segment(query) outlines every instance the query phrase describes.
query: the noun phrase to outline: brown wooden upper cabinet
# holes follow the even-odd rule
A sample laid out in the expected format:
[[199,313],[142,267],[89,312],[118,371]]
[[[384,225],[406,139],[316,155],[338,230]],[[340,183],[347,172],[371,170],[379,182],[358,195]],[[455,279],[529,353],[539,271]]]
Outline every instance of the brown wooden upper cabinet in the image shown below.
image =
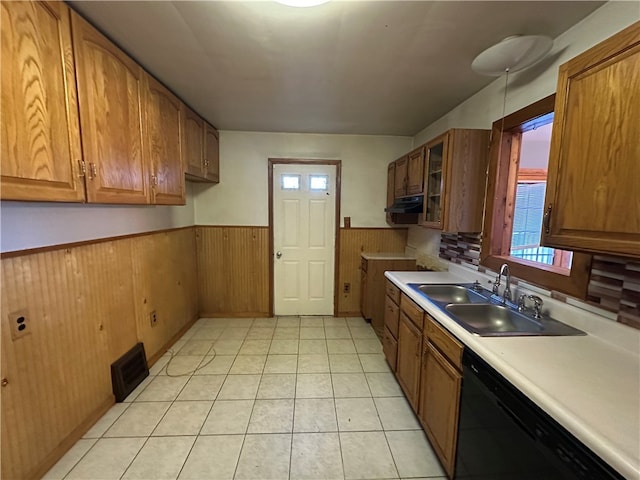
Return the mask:
[[204,164],[204,120],[197,114],[187,106],[183,104],[182,113],[182,145],[184,168],[185,174],[199,178],[203,176]]
[[[395,162],[391,162],[388,166],[387,179],[387,190],[386,207],[389,207],[393,205],[395,198]],[[386,219],[387,223],[393,223],[393,217],[391,213],[387,212],[386,215]]]
[[219,183],[219,133],[214,127],[205,122],[205,145],[204,158],[205,178],[210,181],[215,183]]
[[489,130],[476,130],[452,129],[426,144],[426,165],[424,171],[424,189],[423,226],[442,230],[446,232],[481,232],[488,153]]
[[182,146],[184,158],[184,171],[188,179],[193,181],[218,183],[219,177],[218,131],[206,122],[196,113],[185,105],[183,105],[182,120],[182,125],[184,134],[182,140]]
[[424,170],[425,160],[425,147],[422,146],[409,153],[408,157],[407,180],[406,195],[418,195],[423,193]]
[[159,82],[146,73],[144,77],[145,91],[145,117],[146,137],[145,148],[146,162],[152,172],[150,178],[152,203],[170,205],[183,205],[185,201],[185,188],[181,154],[181,130],[180,113],[182,102]]
[[394,178],[394,198],[412,195],[418,195],[423,192],[424,162],[425,148],[421,146],[408,154],[395,161]]
[[406,155],[395,161],[395,174],[394,178],[395,192],[395,198],[401,197],[407,195],[407,183],[408,161],[408,157]]
[[185,127],[197,125],[196,132],[187,131],[182,123],[182,102],[86,21],[61,2],[1,2],[2,61],[1,200],[11,200],[180,205],[185,203],[183,159],[190,159],[184,143],[195,152],[196,177],[212,182],[219,182],[218,132],[194,113]]
[[73,40],[76,62],[82,145],[86,170],[86,192],[88,201],[103,203],[149,203],[149,185],[148,170],[143,152],[143,136],[141,106],[143,102],[142,68],[122,51],[77,14],[72,11]]
[[2,68],[1,107],[2,124],[1,135],[1,199],[16,200],[83,202],[85,197],[82,173],[82,158],[76,90],[76,77],[71,36],[71,26],[68,6],[61,2],[2,2],[0,6]]
[[574,58],[560,67],[550,154],[542,241],[542,245],[564,249],[612,253],[640,257],[640,195],[637,190],[640,177],[640,46],[640,21],[626,29]]

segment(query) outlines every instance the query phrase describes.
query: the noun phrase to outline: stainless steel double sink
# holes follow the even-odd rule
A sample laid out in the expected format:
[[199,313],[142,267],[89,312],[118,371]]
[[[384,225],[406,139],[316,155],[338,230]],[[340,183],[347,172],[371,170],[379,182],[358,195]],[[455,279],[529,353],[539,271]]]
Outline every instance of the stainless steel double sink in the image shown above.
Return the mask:
[[443,312],[468,331],[481,336],[566,336],[585,335],[584,332],[544,315],[540,319],[536,319],[524,312],[519,312],[516,306],[506,302],[502,304],[501,299],[488,290],[481,287],[477,284],[409,284],[409,287],[416,291],[436,305]]

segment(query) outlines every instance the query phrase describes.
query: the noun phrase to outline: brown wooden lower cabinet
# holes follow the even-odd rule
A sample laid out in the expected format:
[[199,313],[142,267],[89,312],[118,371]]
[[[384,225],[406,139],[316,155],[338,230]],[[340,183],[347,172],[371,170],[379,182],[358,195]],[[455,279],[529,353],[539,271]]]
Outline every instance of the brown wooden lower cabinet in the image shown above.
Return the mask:
[[397,365],[396,376],[409,402],[416,411],[417,409],[419,394],[420,372],[422,337],[422,332],[409,318],[405,313],[401,311],[398,332],[398,342]]
[[386,296],[385,301],[384,325],[387,330],[388,329],[395,339],[397,339],[398,333],[398,329],[400,308],[390,297]]
[[397,354],[398,342],[393,336],[389,329],[385,327],[382,341],[383,345],[383,351],[385,355],[386,359],[390,366],[393,372],[395,372],[397,368]]
[[372,326],[380,338],[383,336],[384,329],[385,309],[385,295],[387,291],[389,281],[384,276],[385,271],[416,271],[416,260],[411,258],[407,258],[402,254],[397,254],[397,258],[390,254],[383,254],[381,258],[376,258],[376,254],[371,254],[363,253],[361,261],[361,312],[364,318],[371,321]]
[[423,376],[427,378],[421,389],[421,405],[422,409],[419,414],[427,435],[449,477],[454,476],[455,454],[458,426],[462,375],[431,343],[427,342],[423,371]]
[[[391,296],[387,295],[386,300],[383,348],[387,361],[396,374],[397,379],[415,413],[417,414],[430,442],[449,478],[453,478],[454,473],[462,379],[461,364],[463,345],[443,327],[404,294],[400,294],[400,307],[396,304]],[[396,337],[393,332],[394,328],[398,332]]]

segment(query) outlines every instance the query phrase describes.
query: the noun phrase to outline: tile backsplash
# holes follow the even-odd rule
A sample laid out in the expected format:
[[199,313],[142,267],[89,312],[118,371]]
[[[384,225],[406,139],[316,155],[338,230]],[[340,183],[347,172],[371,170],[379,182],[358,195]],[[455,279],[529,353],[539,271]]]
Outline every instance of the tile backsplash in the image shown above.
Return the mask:
[[618,313],[617,321],[631,326],[640,330],[640,262],[618,257],[614,257],[595,255],[593,259],[587,297],[588,302],[599,306],[604,309]]
[[481,233],[448,234],[444,233],[441,236],[439,257],[457,263],[466,263],[479,266],[480,251],[481,245]]
[[[640,330],[640,261],[619,257],[599,255],[595,255],[593,259],[586,301],[587,303],[617,314],[617,321]],[[439,257],[457,263],[464,263],[479,266],[481,239],[481,233],[453,234],[441,234]]]

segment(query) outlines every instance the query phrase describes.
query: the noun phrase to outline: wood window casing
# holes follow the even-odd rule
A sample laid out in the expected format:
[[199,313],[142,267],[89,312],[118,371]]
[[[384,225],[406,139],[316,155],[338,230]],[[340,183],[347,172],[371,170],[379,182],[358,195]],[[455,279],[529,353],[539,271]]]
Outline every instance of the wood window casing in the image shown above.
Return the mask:
[[515,204],[515,189],[518,179],[518,170],[522,133],[548,123],[550,115],[554,111],[555,93],[505,117],[494,122],[492,128],[486,202],[486,212],[483,228],[483,240],[481,250],[481,264],[495,271],[499,271],[501,264],[508,263],[512,275],[545,288],[558,291],[580,298],[585,298],[589,279],[591,263],[591,255],[574,252],[570,271],[557,266],[544,264],[510,256],[513,215]]

